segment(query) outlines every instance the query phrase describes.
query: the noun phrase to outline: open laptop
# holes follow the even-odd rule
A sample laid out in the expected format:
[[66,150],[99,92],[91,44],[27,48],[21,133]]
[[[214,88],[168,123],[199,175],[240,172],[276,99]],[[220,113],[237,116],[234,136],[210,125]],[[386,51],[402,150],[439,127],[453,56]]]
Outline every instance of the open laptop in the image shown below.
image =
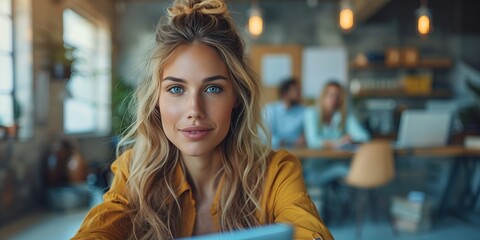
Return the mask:
[[186,238],[182,238],[182,240],[222,240],[226,239],[233,240],[260,240],[264,239],[287,240],[292,240],[293,238],[294,231],[292,226],[285,224],[273,224],[259,227],[242,230],[212,234],[203,235]]
[[397,140],[394,145],[395,148],[431,147],[446,146],[449,137],[452,114],[450,111],[436,111],[414,110],[406,110],[402,113]]

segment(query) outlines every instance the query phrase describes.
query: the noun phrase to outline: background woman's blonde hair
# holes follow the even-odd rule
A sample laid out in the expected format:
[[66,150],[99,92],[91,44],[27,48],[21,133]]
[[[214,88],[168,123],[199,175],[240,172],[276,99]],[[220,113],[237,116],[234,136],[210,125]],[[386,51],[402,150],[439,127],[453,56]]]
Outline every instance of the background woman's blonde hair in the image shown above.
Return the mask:
[[127,184],[127,196],[130,204],[134,239],[161,239],[177,237],[182,226],[178,226],[181,208],[175,193],[176,189],[172,182],[175,167],[181,163],[179,150],[168,140],[163,130],[158,105],[160,81],[164,66],[175,49],[182,44],[201,43],[214,48],[227,66],[236,93],[238,105],[232,112],[232,120],[229,132],[221,143],[223,167],[218,174],[223,176],[218,207],[220,231],[225,231],[257,226],[260,219],[264,217],[260,210],[259,199],[263,186],[269,148],[261,142],[261,136],[265,136],[266,132],[261,120],[261,106],[259,80],[250,68],[246,58],[244,45],[228,13],[225,3],[220,0],[177,0],[168,10],[168,17],[161,20],[157,27],[156,36],[157,46],[147,67],[151,74],[138,84],[135,94],[136,119],[119,144],[119,149],[130,142],[133,150],[130,168],[130,174]]
[[[320,112],[321,116],[320,115],[319,122],[320,126],[324,124],[325,118],[325,114],[323,114],[327,111],[324,109],[324,102],[327,95],[328,88],[331,87],[336,87],[339,91],[339,97],[338,102],[337,111],[339,111],[341,115],[340,129],[342,132],[345,131],[345,126],[347,110],[346,94],[344,89],[341,84],[336,81],[333,81],[333,80],[326,83],[323,88],[319,98],[318,101],[318,107],[320,108]],[[330,114],[334,114],[334,111],[333,113]]]

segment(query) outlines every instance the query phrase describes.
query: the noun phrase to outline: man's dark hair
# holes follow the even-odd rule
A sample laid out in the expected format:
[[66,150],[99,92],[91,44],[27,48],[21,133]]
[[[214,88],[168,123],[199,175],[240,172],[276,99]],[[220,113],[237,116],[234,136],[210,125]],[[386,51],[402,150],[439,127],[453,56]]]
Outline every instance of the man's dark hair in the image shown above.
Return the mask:
[[278,93],[280,98],[282,98],[284,94],[286,94],[288,92],[292,85],[296,85],[299,83],[293,78],[288,78],[283,81],[282,82],[279,87],[279,91]]

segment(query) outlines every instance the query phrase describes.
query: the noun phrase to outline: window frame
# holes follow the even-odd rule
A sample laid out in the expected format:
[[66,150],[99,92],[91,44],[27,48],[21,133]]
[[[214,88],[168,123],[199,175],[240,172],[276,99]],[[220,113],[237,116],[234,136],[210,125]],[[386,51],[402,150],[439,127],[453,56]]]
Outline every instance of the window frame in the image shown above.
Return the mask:
[[[9,19],[10,21],[11,30],[10,34],[11,38],[11,44],[10,48],[6,52],[0,50],[0,55],[6,56],[11,60],[12,86],[10,92],[0,90],[0,95],[5,96],[10,96],[12,103],[12,112],[10,113],[12,116],[12,122],[4,125],[0,125],[2,128],[6,128],[14,126],[19,124],[18,119],[15,119],[15,103],[16,95],[15,97],[16,87],[16,61],[15,50],[16,46],[15,35],[16,34],[15,29],[16,25],[15,24],[15,0],[7,0],[10,1],[10,14],[0,12],[0,17],[4,17]],[[7,132],[5,132],[5,138],[9,137]],[[16,133],[15,138],[18,138],[18,133]]]
[[[111,97],[112,71],[112,44],[113,46],[112,37],[113,34],[111,30],[109,21],[100,15],[88,6],[81,3],[70,4],[65,7],[62,12],[62,38],[65,43],[65,36],[64,32],[65,22],[64,15],[67,10],[72,11],[94,26],[97,39],[103,30],[106,33],[108,45],[106,50],[102,50],[97,46],[94,52],[105,52],[108,60],[108,66],[104,69],[94,68],[93,71],[101,71],[103,70],[108,71],[108,79],[110,92],[108,92],[108,100],[105,106],[97,106],[93,107],[95,114],[103,113],[102,110],[103,107],[109,118],[106,120],[107,128],[98,128],[98,116],[95,117],[95,128],[87,131],[71,132],[66,132],[66,111],[65,106],[68,99],[64,99],[62,104],[63,108],[62,117],[62,132],[67,135],[78,137],[98,137],[109,136],[111,133],[111,120],[112,116],[111,109]],[[81,101],[82,101],[81,97],[76,99]],[[65,87],[68,89],[68,82]],[[98,100],[93,103],[99,103]],[[98,79],[101,77],[96,77],[94,78]]]

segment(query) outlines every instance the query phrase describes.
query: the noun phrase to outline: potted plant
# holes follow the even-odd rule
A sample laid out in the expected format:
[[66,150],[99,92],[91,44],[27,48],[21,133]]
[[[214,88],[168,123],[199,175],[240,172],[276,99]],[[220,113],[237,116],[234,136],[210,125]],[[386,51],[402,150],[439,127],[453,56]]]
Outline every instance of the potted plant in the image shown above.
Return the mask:
[[50,30],[44,29],[41,37],[37,39],[36,44],[45,53],[46,61],[45,67],[49,69],[52,78],[59,80],[68,80],[71,76],[74,71],[73,66],[76,61],[75,51],[75,47],[68,44],[64,43],[63,39],[61,35],[55,34]]
[[75,48],[67,44],[61,43],[52,43],[50,48],[51,60],[50,58],[51,64],[51,73],[53,78],[60,79],[64,79],[69,80],[72,74],[72,67],[75,61],[74,52]]
[[19,124],[19,120],[22,114],[21,106],[17,99],[14,96],[13,101],[13,117],[14,123],[8,126],[4,126],[5,130],[6,128],[6,133],[7,137],[12,139],[16,139],[18,135]]
[[120,135],[129,127],[133,120],[133,115],[129,110],[129,106],[132,100],[133,95],[134,87],[126,83],[124,79],[118,77],[114,83],[112,91],[112,135]]

